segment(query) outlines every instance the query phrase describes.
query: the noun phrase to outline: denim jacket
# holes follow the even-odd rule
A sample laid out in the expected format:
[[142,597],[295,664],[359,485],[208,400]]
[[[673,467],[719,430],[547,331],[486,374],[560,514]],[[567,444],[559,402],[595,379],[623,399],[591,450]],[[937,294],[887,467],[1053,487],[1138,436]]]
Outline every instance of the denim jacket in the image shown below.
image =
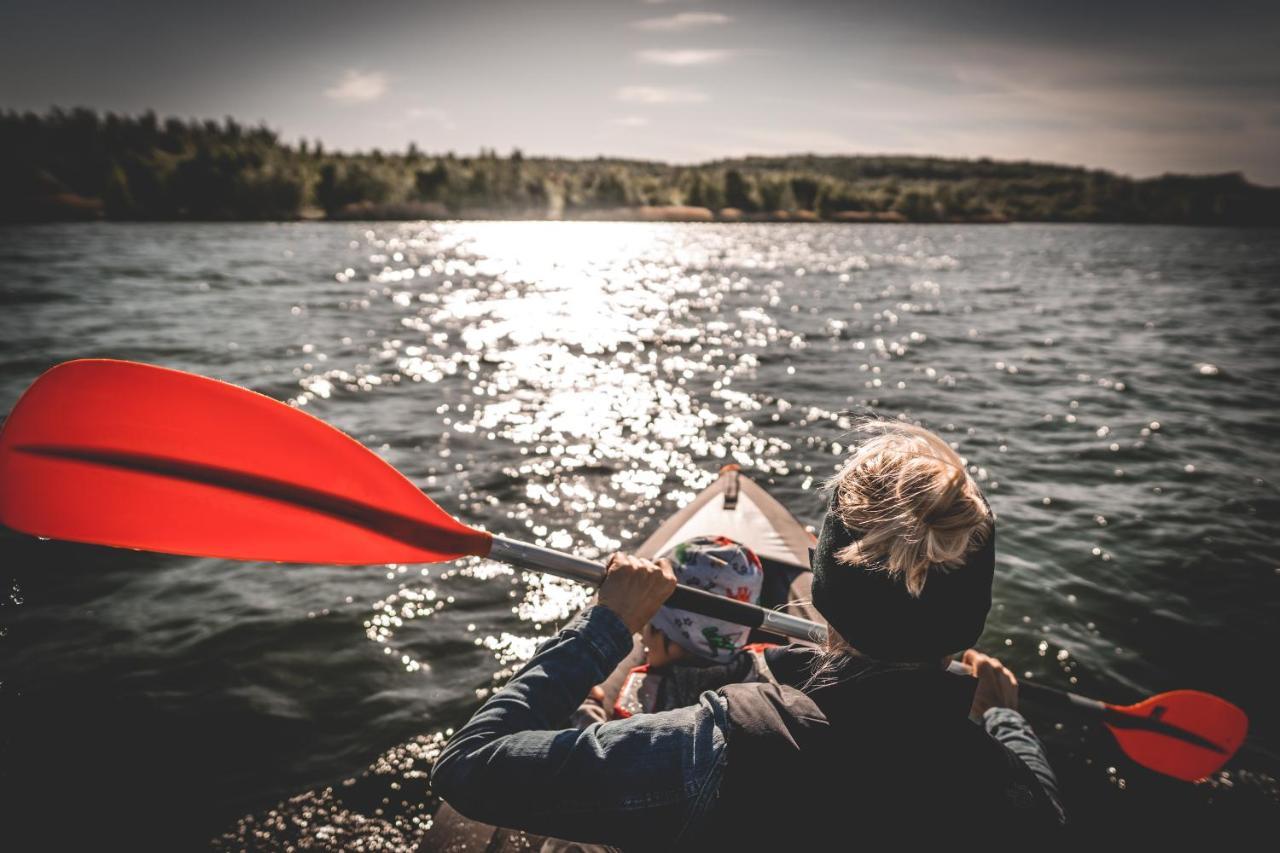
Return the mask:
[[[722,694],[706,691],[693,706],[590,725],[582,730],[567,727],[569,718],[591,687],[603,681],[632,649],[632,635],[613,611],[598,605],[581,614],[542,647],[505,687],[493,694],[449,742],[433,766],[432,789],[461,813],[479,821],[567,839],[640,848],[678,846],[686,832],[713,806],[728,756],[728,707]],[[993,708],[983,717],[986,730],[1020,757],[1032,770],[1061,815],[1057,784],[1039,741],[1021,715],[1011,709]]]

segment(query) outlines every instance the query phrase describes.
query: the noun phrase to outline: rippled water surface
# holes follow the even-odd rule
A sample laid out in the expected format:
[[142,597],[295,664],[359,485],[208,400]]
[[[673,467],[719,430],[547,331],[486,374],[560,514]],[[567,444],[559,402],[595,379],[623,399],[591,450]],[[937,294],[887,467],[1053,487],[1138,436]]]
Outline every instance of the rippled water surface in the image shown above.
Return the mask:
[[[1250,712],[1253,736],[1225,774],[1197,787],[1163,781],[1129,764],[1102,734],[1065,717],[1028,712],[1049,745],[1080,826],[1155,819],[1277,821],[1278,709],[1274,687],[1280,560],[1276,536],[1280,374],[1280,242],[1276,230],[1058,226],[900,226],[424,223],[249,225],[84,225],[0,229],[0,412],[43,370],[62,359],[94,355],[136,359],[217,376],[303,407],[368,444],[464,521],[592,557],[631,545],[734,460],[810,524],[821,518],[820,484],[847,451],[849,415],[871,411],[922,421],[955,443],[985,488],[1003,524],[995,606],[983,642],[1027,677],[1123,703],[1166,688],[1195,687],[1219,693]],[[586,598],[586,589],[472,560],[453,566],[258,566],[122,552],[3,535],[0,539],[0,709],[7,828],[56,839],[130,837],[142,846],[264,843],[407,848],[429,836],[432,803],[422,778],[443,734]]]

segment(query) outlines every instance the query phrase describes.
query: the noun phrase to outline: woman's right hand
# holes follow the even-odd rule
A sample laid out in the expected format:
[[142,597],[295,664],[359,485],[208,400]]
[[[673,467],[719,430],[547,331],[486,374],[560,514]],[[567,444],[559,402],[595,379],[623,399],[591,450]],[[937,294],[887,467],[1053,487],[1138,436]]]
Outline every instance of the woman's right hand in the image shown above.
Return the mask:
[[598,601],[619,616],[633,634],[638,633],[650,620],[675,589],[677,582],[672,564],[666,559],[655,561],[616,552],[607,560],[605,577],[598,592]]

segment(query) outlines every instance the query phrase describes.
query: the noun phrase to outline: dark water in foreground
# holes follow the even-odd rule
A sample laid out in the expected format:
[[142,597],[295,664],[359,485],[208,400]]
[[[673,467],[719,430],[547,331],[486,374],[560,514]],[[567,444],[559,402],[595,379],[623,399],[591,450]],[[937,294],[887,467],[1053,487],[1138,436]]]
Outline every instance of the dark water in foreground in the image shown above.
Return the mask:
[[[1197,787],[1165,781],[1132,766],[1104,735],[1065,718],[1028,713],[1048,743],[1083,835],[1111,825],[1228,828],[1279,824],[1280,702],[1275,690],[1280,552],[1276,536],[1280,374],[1280,233],[1273,230],[1042,226],[976,227],[464,223],[427,225],[87,225],[0,229],[0,412],[48,365],[77,356],[119,356],[199,371],[295,402],[375,448],[452,512],[496,530],[594,556],[635,542],[729,461],[737,461],[809,523],[821,516],[817,488],[846,450],[844,410],[905,414],[943,432],[971,462],[1002,520],[996,602],[983,643],[1026,676],[1121,703],[1176,686],[1212,690],[1246,708],[1252,737],[1225,774]],[[441,732],[463,721],[480,696],[585,600],[583,589],[474,562],[454,566],[290,567],[164,557],[34,540],[0,533],[0,738],[4,837],[56,848],[85,837],[167,849],[298,840],[317,846],[405,847],[423,839],[432,806],[421,781]]]

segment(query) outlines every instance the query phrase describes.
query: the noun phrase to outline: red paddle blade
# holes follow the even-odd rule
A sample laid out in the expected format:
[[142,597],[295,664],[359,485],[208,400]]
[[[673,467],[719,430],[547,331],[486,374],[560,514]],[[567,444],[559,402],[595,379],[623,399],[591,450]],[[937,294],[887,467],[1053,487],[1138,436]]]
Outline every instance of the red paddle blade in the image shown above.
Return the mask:
[[126,361],[82,360],[64,363],[46,372],[24,393],[0,431],[0,524],[43,537],[179,554],[251,560],[353,564],[441,561],[488,552],[490,536],[454,520],[390,465],[350,437],[308,414],[246,389],[188,373]]
[[1194,690],[1177,690],[1154,696],[1140,703],[1126,707],[1108,706],[1107,724],[1124,752],[1136,762],[1152,770],[1186,781],[1203,779],[1221,768],[1235,753],[1246,737],[1248,725],[1247,716],[1240,708],[1214,695]]

